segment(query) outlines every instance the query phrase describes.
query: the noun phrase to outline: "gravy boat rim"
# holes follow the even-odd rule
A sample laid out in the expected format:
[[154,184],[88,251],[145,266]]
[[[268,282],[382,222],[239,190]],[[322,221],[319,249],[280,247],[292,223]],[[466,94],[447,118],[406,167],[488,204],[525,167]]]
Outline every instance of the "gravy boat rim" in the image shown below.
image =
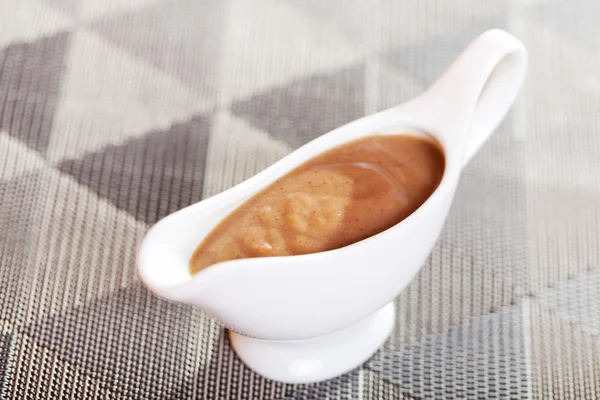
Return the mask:
[[[255,260],[254,262],[258,263],[267,259],[273,259],[273,262],[280,261],[291,258],[300,258],[307,259],[330,255],[350,247],[356,247],[362,243],[367,242],[396,228],[404,222],[409,223],[412,219],[416,218],[429,203],[434,202],[439,195],[437,193],[447,185],[448,177],[448,153],[438,139],[432,134],[417,128],[398,128],[407,131],[421,131],[423,135],[415,135],[414,132],[402,132],[394,134],[390,134],[390,136],[403,136],[426,137],[440,147],[444,155],[444,170],[439,184],[423,203],[407,216],[392,226],[382,231],[360,240],[338,248],[316,252],[302,254],[281,256],[251,257],[239,259],[218,262],[202,269],[194,274],[190,274],[192,279],[197,275],[206,272],[214,267],[225,267],[229,265]],[[375,132],[345,141],[334,146],[324,149],[319,153],[308,158],[301,162],[299,166],[328,151],[358,139],[381,135],[375,131]],[[268,187],[278,179],[292,172],[297,166],[275,178],[275,180],[254,192],[245,200],[240,203],[234,210],[241,206],[248,200]],[[338,129],[331,131],[320,136],[328,135]],[[206,236],[204,236],[197,245],[200,245]],[[188,206],[191,207],[202,202],[201,201]],[[375,116],[375,114],[362,118],[367,118]],[[308,142],[305,146],[312,143]],[[339,128],[343,128],[347,125],[345,125]]]
[[[361,246],[367,246],[374,240],[395,230],[400,229],[414,219],[419,217],[430,204],[435,202],[442,192],[448,190],[458,179],[457,171],[459,157],[451,143],[445,143],[434,127],[427,127],[427,122],[418,122],[402,115],[401,105],[357,119],[332,130],[314,139],[288,154],[270,166],[240,183],[215,195],[197,202],[164,217],[149,229],[137,257],[142,257],[148,238],[162,228],[161,224],[168,219],[180,217],[188,213],[202,213],[202,209],[225,198],[232,198],[236,196],[240,199],[232,210],[211,227],[203,237],[196,238],[196,249],[211,231],[232,212],[254,196],[299,166],[323,153],[350,142],[363,138],[380,135],[407,135],[424,138],[433,142],[440,147],[444,155],[444,169],[441,180],[436,188],[420,206],[405,218],[383,231],[361,240],[339,248],[318,252],[294,255],[246,258],[217,262],[193,274],[189,271],[190,256],[187,261],[189,278],[184,282],[159,288],[154,281],[145,274],[143,268],[140,272],[141,279],[151,290],[160,293],[183,290],[194,282],[216,272],[222,273],[252,264],[278,263],[280,268],[285,268],[286,260],[293,258],[307,261],[318,258],[327,257]],[[356,125],[370,125],[371,120],[376,121],[370,129],[364,131],[330,145],[321,145],[328,137],[345,133]],[[381,133],[393,129],[395,133]],[[377,118],[384,120],[377,125]]]

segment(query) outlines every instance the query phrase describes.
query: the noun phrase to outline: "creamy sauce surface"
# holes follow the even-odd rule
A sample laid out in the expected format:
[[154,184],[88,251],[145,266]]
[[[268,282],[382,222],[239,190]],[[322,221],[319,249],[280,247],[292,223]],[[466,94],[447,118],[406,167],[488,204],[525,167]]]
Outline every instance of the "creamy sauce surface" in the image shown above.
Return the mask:
[[402,221],[419,207],[439,185],[445,168],[445,157],[439,145],[432,140],[408,135],[374,135],[336,147],[306,162],[279,179],[242,204],[213,229],[196,250],[190,262],[190,273],[195,273],[215,263],[242,258],[307,254],[340,248],[377,234]]

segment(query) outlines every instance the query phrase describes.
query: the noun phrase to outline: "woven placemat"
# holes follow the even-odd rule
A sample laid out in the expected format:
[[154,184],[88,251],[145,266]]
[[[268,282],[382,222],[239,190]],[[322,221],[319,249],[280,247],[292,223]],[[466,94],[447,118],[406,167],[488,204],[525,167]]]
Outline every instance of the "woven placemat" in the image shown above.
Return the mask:
[[[596,0],[378,0],[370,2],[283,0],[0,0],[0,398],[92,399],[600,399],[600,3]],[[407,100],[422,91],[475,36],[491,27],[504,28],[521,39],[530,50],[531,66],[525,87],[511,114],[466,169],[445,229],[426,266],[397,300],[398,324],[391,338],[369,362],[345,376],[318,385],[296,386],[270,382],[251,372],[234,355],[221,328],[199,310],[157,299],[140,284],[135,265],[136,250],[149,226],[167,214],[219,192],[247,178],[309,140],[341,124]]]

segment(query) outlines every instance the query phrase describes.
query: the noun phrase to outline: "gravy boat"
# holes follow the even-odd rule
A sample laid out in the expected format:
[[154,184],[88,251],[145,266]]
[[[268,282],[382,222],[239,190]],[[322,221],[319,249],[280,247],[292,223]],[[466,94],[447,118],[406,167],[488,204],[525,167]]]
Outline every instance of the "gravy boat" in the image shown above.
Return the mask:
[[[352,122],[317,138],[246,181],[226,191],[169,215],[152,227],[143,241],[138,257],[139,273],[144,284],[157,295],[168,300],[190,304],[201,308],[228,328],[230,344],[245,364],[267,378],[288,383],[306,383],[324,380],[343,374],[367,360],[389,337],[395,322],[394,299],[410,282],[425,262],[437,239],[447,216],[462,170],[504,117],[515,99],[524,79],[527,63],[527,52],[519,41],[504,31],[490,30],[475,39],[450,66],[433,86],[416,98],[404,104]],[[190,257],[206,235],[235,208],[283,175],[317,155],[335,146],[373,134],[400,134],[404,133],[432,137],[442,146],[446,159],[445,172],[437,189],[414,213],[393,227],[367,239],[339,249],[306,255],[242,259],[215,264],[192,276],[188,269]]]

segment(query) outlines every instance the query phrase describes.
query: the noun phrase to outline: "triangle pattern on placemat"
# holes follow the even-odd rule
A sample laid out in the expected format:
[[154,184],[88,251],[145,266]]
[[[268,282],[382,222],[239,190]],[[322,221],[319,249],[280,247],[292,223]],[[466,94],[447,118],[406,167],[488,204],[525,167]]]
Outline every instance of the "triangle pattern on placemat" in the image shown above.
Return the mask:
[[173,212],[201,200],[204,175],[205,161],[211,124],[209,116],[196,116],[184,122],[175,124],[163,131],[153,131],[142,137],[135,138],[118,145],[112,145],[95,152],[86,154],[81,158],[62,161],[59,165],[61,171],[70,175],[101,197],[107,199],[118,208],[132,214],[137,220],[149,223],[153,223]]
[[365,68],[364,63],[325,74],[319,74],[262,92],[244,100],[232,103],[231,112],[235,115],[246,120],[256,127],[268,133],[276,139],[286,143],[295,148],[329,131],[364,115],[364,98]]
[[[107,296],[77,308],[44,319],[38,323],[25,327],[24,332],[32,337],[37,343],[54,351],[63,359],[81,368],[89,375],[100,380],[107,389],[123,392],[137,398],[164,398],[164,394],[177,392],[188,398],[195,379],[189,375],[193,370],[187,367],[195,364],[196,353],[188,351],[198,345],[197,340],[210,337],[204,333],[200,336],[198,331],[205,322],[195,317],[191,307],[162,301],[152,295],[140,285],[129,288],[121,289]],[[211,343],[202,343],[203,348]]]
[[213,98],[218,94],[218,76],[221,54],[223,50],[223,27],[227,26],[226,17],[229,1],[199,0],[172,0],[168,1],[156,1],[126,12],[111,14],[91,22],[88,26],[99,34],[127,52],[156,67],[190,87],[197,89],[199,94]]
[[2,291],[0,297],[3,306],[0,310],[0,318],[9,320],[11,324],[19,326],[35,323],[54,314],[60,313],[107,295],[121,287],[129,286],[139,280],[135,267],[135,256],[146,226],[77,183],[73,178],[52,168],[44,168],[25,174],[6,182],[0,182],[0,221],[7,223],[9,228],[2,229],[0,245],[5,244],[3,267],[0,271]]
[[444,70],[473,39],[488,29],[494,28],[505,29],[509,23],[507,17],[502,17],[483,23],[469,24],[451,33],[443,33],[427,38],[420,42],[397,46],[382,54],[381,60],[392,68],[397,69],[413,77],[418,81],[427,86],[431,85]]
[[393,1],[349,2],[342,0],[319,1],[315,0],[286,0],[313,18],[340,31],[355,44],[365,49],[367,53],[372,55],[405,46],[414,46],[438,35],[452,35],[456,30],[466,26],[487,25],[494,28],[494,21],[505,17],[514,9],[514,4],[492,0],[483,0],[475,2],[468,2],[468,5],[458,5],[454,2],[429,2],[417,0]]
[[4,47],[16,43],[33,43],[41,39],[45,36],[51,37],[62,31],[67,31],[73,26],[74,22],[72,18],[59,7],[48,4],[47,0],[28,0],[8,1],[4,0],[0,6],[2,12],[0,15],[0,50]]
[[528,204],[527,223],[528,233],[529,289],[532,294],[541,295],[547,288],[555,286],[559,290],[562,286],[562,282],[598,267],[600,256],[600,230],[600,190],[588,185],[575,185],[571,190],[567,190],[567,184],[559,185],[538,184],[530,181],[528,186],[526,199]]
[[40,38],[31,43],[14,43],[3,49],[0,48],[0,112],[0,128],[12,136],[22,141],[31,148],[42,153],[46,151],[50,138],[55,111],[59,100],[59,94],[64,70],[64,66],[70,38],[70,32],[61,32],[52,36]]
[[204,192],[205,198],[216,194],[240,183],[266,168],[293,150],[291,146],[248,124],[245,120],[238,118],[225,110],[217,114],[213,122],[213,127],[208,148],[205,173]]
[[73,364],[61,358],[59,354],[36,342],[33,338],[26,334],[18,334],[13,340],[13,354],[14,362],[11,369],[11,373],[3,394],[8,394],[7,398],[23,399],[33,395],[37,398],[50,399],[76,398],[81,399],[100,398],[123,399],[121,390],[112,391],[108,390],[100,379],[86,375],[84,370],[79,366]]
[[80,28],[71,34],[71,44],[65,68],[60,102],[57,106],[52,131],[52,136],[48,145],[48,158],[55,163],[65,159],[82,157],[86,153],[95,152],[108,145],[118,145],[129,139],[142,136],[148,132],[167,129],[170,125],[187,119],[209,107],[208,100],[177,79],[134,55],[95,32],[84,28]]
[[325,21],[321,21],[308,15],[301,10],[285,1],[275,0],[231,0],[227,20],[227,25],[223,31],[224,41],[224,50],[222,58],[220,100],[227,104],[233,101],[239,101],[268,90],[316,75],[332,73],[364,61],[365,54],[360,47],[351,43]]
[[531,344],[531,364],[534,399],[538,400],[571,398],[585,400],[594,400],[600,398],[600,341],[598,335],[592,335],[581,326],[570,322],[562,313],[549,309],[537,300],[530,301],[529,340]]
[[418,343],[397,346],[394,350],[376,355],[374,359],[368,363],[368,367],[379,374],[381,378],[395,384],[404,392],[418,398],[442,398],[447,395],[456,398],[497,398],[528,399],[530,384],[528,377],[521,306],[510,306],[488,315],[470,318],[466,323],[452,327],[440,334],[428,335]]
[[590,335],[600,337],[600,268],[596,268],[592,270],[584,272],[571,279],[560,282],[557,286],[548,289],[544,291],[536,296],[538,302],[550,311],[560,316],[563,320],[568,321],[572,324],[577,325],[580,330]]
[[46,160],[37,152],[29,148],[21,141],[5,132],[0,129],[0,162],[2,166],[0,170],[0,181],[6,181],[35,170],[47,167]]

